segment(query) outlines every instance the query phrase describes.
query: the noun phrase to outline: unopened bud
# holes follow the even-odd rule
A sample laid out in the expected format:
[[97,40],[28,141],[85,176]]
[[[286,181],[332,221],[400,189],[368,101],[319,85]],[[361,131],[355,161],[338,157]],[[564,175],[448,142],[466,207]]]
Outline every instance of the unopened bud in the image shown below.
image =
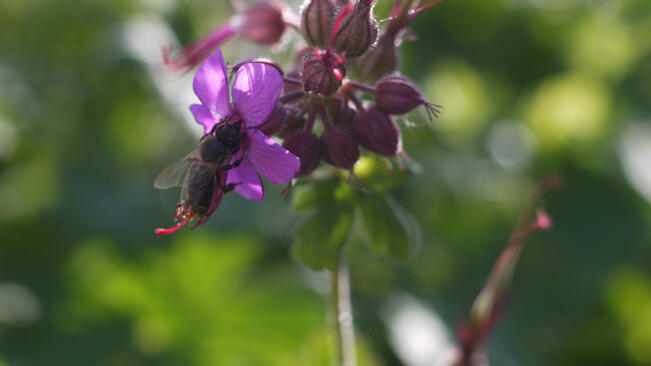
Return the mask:
[[305,57],[301,78],[306,91],[321,94],[327,96],[334,94],[342,84],[342,80],[345,75],[345,70],[343,66],[339,64],[334,54],[328,52],[320,56],[312,53]]
[[359,150],[352,131],[349,126],[341,125],[336,125],[326,129],[321,136],[321,140],[324,148],[324,160],[332,165],[346,169],[352,169],[355,163],[359,158]]
[[283,18],[283,10],[277,1],[271,0],[263,0],[255,3],[242,11],[242,23],[240,29],[240,33],[243,37],[260,44],[267,45],[272,45],[279,42],[286,28],[286,24]]
[[375,92],[374,101],[378,107],[390,114],[397,115],[401,115],[407,113],[420,106],[425,106],[430,115],[437,116],[439,106],[429,103],[421,94],[413,83],[403,76],[386,76],[379,80],[375,88]]
[[337,98],[332,98],[334,99],[328,101],[327,107],[327,111],[333,124],[337,125],[340,124],[352,124],[355,114],[355,110],[351,108],[342,100]]
[[301,17],[301,29],[304,38],[309,45],[316,47],[324,48],[330,39],[331,28],[334,21],[340,8],[339,0],[306,0],[303,6]]
[[320,144],[318,138],[310,131],[299,129],[289,134],[283,141],[283,147],[299,158],[301,162],[297,177],[306,176],[316,169],[320,161]]
[[377,38],[378,31],[377,24],[372,14],[371,6],[368,5],[369,1],[360,1],[352,12],[341,19],[341,25],[337,29],[333,28],[333,48],[338,52],[343,52],[348,59],[359,57],[373,45]]
[[392,34],[384,32],[380,37],[374,47],[370,49],[360,57],[354,60],[353,65],[355,73],[359,80],[372,83],[376,81],[382,77],[391,73],[397,69],[398,57],[398,47],[396,37]]
[[395,156],[398,150],[399,140],[399,129],[395,122],[383,111],[375,106],[373,106],[365,111],[361,111],[356,114],[353,126],[355,135],[361,146],[380,155],[389,156]]
[[270,136],[277,134],[283,127],[286,120],[287,113],[282,104],[278,104],[272,113],[266,121],[262,124],[256,128],[265,134],[265,135]]
[[292,68],[300,71],[303,65],[305,58],[310,54],[314,52],[312,48],[302,44],[299,46],[295,46],[294,49],[292,61]]
[[[372,83],[384,76],[393,73],[397,68],[399,54],[398,50],[402,41],[403,35],[408,24],[416,17],[428,9],[441,2],[435,1],[421,7],[421,1],[396,1],[393,13],[378,39],[376,46],[368,51],[355,61],[351,66],[358,80],[363,82]],[[372,0],[359,0],[362,2],[372,3]],[[411,8],[413,4],[417,4],[415,8]]]

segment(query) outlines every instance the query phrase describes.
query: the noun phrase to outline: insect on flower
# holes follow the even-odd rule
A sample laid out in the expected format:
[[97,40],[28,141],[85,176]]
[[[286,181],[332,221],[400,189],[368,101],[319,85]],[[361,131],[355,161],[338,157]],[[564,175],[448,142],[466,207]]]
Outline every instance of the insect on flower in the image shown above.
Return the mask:
[[224,194],[232,190],[236,184],[224,184],[226,177],[225,172],[236,167],[241,163],[241,158],[230,163],[232,156],[240,150],[242,136],[240,120],[233,123],[224,123],[217,125],[207,134],[202,138],[198,147],[187,155],[174,162],[160,173],[155,180],[154,186],[159,189],[167,189],[173,187],[182,187],[180,202],[177,208],[175,219],[183,219],[175,227],[168,229],[157,229],[155,233],[162,235],[174,232],[193,219],[199,219],[195,226],[204,222],[215,210],[219,204]]
[[267,178],[271,183],[280,184],[285,183],[295,177],[300,167],[301,160],[256,128],[268,119],[277,105],[282,88],[282,76],[276,67],[260,60],[246,61],[234,67],[235,73],[232,90],[230,90],[226,67],[221,51],[217,50],[205,60],[196,73],[192,86],[201,103],[191,105],[190,110],[198,123],[204,127],[205,136],[200,140],[199,147],[164,170],[155,181],[155,187],[164,189],[176,186],[182,186],[181,200],[176,209],[175,220],[182,220],[173,228],[155,230],[158,235],[173,233],[188,222],[199,218],[194,227],[204,223],[215,210],[226,193],[233,191],[248,199],[262,201],[264,197],[263,185],[258,172]]

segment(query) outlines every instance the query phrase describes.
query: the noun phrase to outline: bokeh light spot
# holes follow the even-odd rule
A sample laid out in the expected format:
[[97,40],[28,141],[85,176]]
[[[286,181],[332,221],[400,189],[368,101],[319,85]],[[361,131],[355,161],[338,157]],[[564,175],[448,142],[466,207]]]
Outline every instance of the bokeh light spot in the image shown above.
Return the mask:
[[580,145],[592,143],[604,133],[606,119],[610,110],[610,99],[607,91],[601,83],[575,74],[567,75],[548,79],[537,89],[526,115],[526,119],[538,139],[543,150],[554,150],[577,143]]

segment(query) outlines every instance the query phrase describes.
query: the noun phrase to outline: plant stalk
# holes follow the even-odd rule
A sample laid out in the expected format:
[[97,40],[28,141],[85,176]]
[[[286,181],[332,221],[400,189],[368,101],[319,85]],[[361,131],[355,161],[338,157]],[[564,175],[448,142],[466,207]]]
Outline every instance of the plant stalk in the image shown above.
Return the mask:
[[338,365],[345,366],[356,366],[356,361],[355,340],[352,309],[350,294],[350,282],[348,266],[340,252],[337,258],[332,273],[332,287],[331,291],[332,303],[332,311],[335,328],[335,346]]

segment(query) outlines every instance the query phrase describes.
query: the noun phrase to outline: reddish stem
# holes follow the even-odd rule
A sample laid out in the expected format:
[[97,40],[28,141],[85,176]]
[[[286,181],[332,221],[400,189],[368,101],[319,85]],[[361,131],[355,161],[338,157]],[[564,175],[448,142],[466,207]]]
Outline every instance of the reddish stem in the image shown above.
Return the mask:
[[376,89],[372,86],[361,83],[356,82],[352,81],[348,81],[350,82],[346,83],[358,90],[360,90],[372,94],[376,92]]
[[310,109],[307,119],[307,120],[304,126],[304,130],[307,131],[311,132],[313,128],[316,117],[316,112],[314,109]]
[[319,103],[318,107],[318,111],[321,118],[322,123],[323,123],[326,130],[328,130],[332,128],[332,124],[323,105],[324,104]]
[[346,95],[350,101],[352,101],[358,109],[358,112],[363,112],[366,110],[365,109],[362,102],[352,91],[348,90],[347,92],[346,90]]
[[302,82],[298,79],[286,76],[283,78],[284,82],[286,82],[292,84],[298,85],[302,85]]
[[285,104],[301,97],[305,95],[305,94],[304,90],[296,90],[285,94],[279,98],[279,103],[284,104]]

